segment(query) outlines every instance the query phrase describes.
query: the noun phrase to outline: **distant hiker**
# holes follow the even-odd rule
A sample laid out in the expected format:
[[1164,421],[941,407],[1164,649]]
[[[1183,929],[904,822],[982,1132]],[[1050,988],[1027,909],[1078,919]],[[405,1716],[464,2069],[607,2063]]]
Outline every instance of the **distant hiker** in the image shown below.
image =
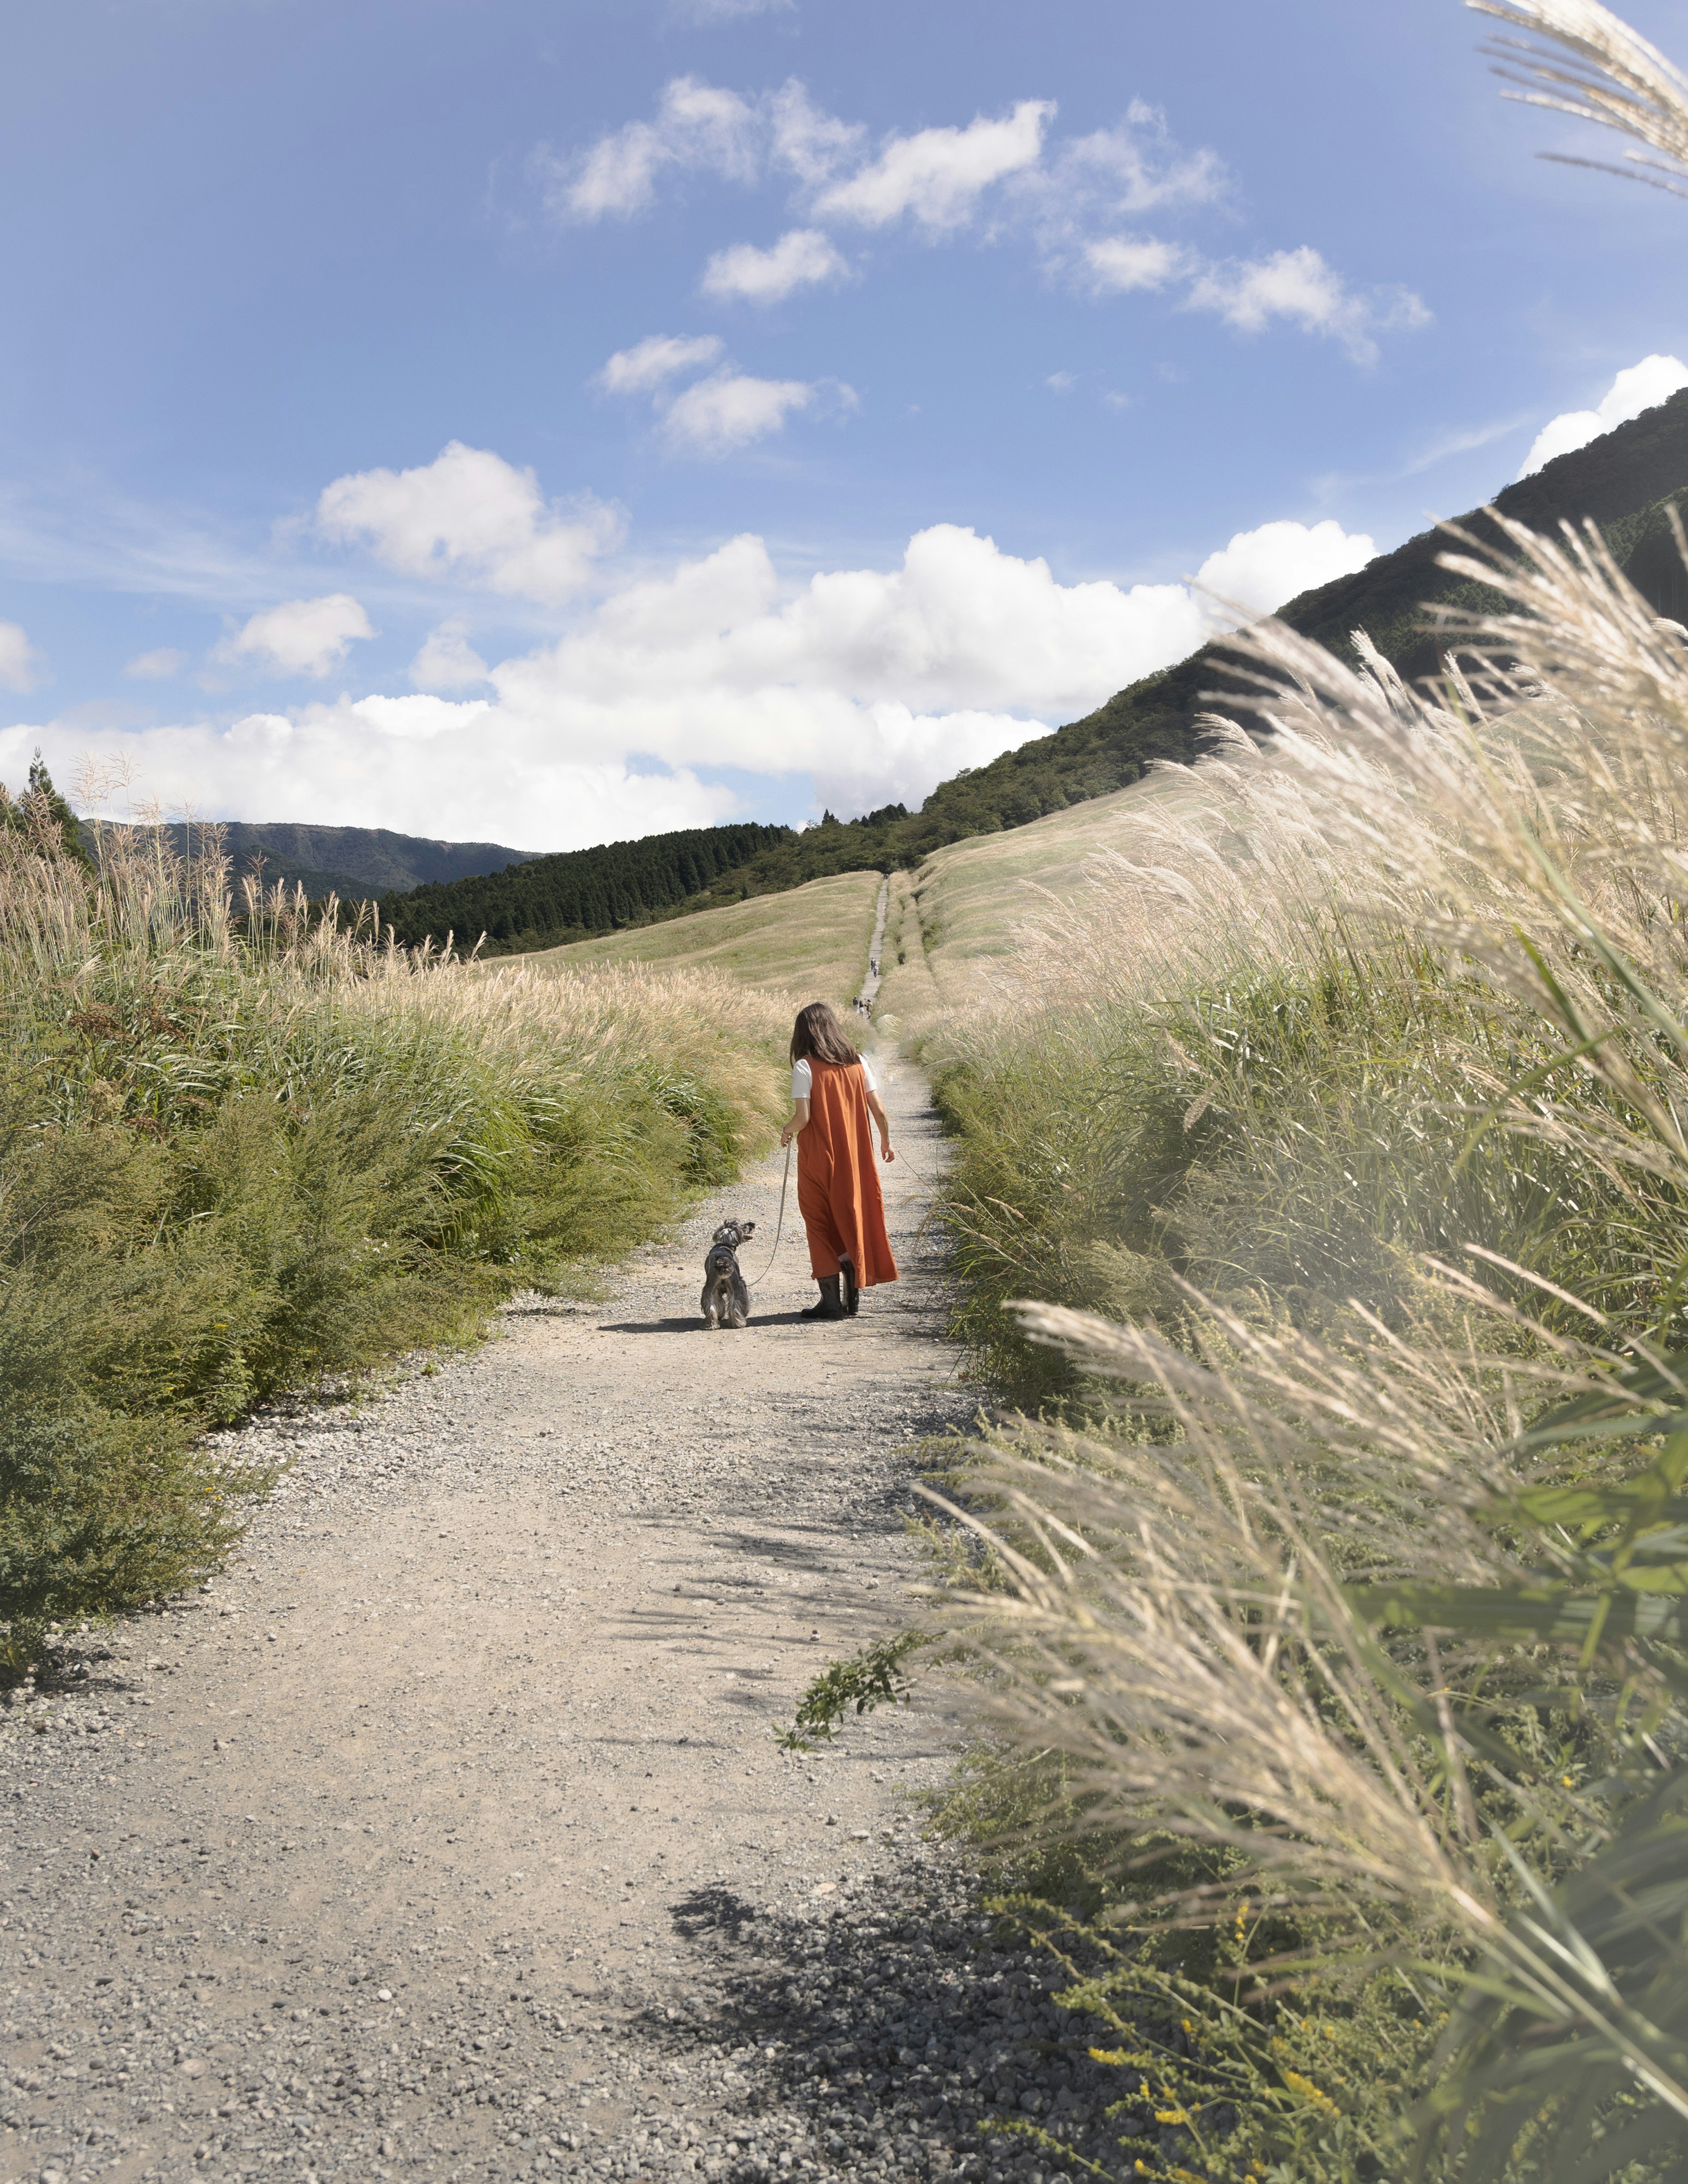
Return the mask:
[[782,1134],[782,1145],[798,1142],[798,1203],[807,1232],[811,1268],[822,1295],[802,1317],[828,1321],[856,1313],[861,1289],[899,1279],[885,1226],[882,1191],[874,1163],[870,1120],[879,1128],[881,1159],[893,1162],[889,1120],[870,1067],[852,1045],[833,1007],[818,1000],[798,1011],[790,1045],[794,1113]]

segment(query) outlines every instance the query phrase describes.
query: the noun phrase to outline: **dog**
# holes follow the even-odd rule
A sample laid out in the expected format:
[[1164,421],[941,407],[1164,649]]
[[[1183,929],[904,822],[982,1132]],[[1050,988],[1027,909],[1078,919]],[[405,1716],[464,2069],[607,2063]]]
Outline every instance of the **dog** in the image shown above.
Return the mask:
[[705,1264],[705,1283],[701,1297],[702,1315],[706,1326],[714,1329],[727,1324],[739,1329],[747,1325],[749,1306],[749,1291],[737,1258],[738,1250],[755,1234],[755,1221],[729,1220],[716,1230]]

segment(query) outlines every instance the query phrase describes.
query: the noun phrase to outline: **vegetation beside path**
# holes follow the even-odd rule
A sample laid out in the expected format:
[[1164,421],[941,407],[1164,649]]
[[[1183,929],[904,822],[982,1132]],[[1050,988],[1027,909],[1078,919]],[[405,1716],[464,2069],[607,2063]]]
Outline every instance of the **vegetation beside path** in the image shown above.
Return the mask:
[[[1466,673],[1421,699],[1374,654],[1357,675],[1280,627],[1240,644],[1241,671],[1273,686],[1283,733],[1268,754],[1238,733],[1213,760],[1150,784],[1078,884],[1022,896],[1027,929],[985,1000],[928,1017],[922,1043],[955,1141],[943,1204],[975,1365],[1022,1407],[952,1465],[943,1487],[989,1541],[971,1555],[933,1535],[944,1589],[916,1633],[973,1685],[982,1742],[946,1816],[1004,1858],[1011,1912],[1059,1952],[1081,1930],[1111,1954],[1072,1989],[1103,2022],[1122,2086],[1121,2173],[1231,2180],[1666,2178],[1688,2151],[1688,986],[1680,850],[1688,826],[1688,638],[1655,618],[1592,534],[1573,544],[1516,532],[1506,560],[1455,552],[1454,571],[1502,600],[1460,632]],[[909,902],[937,925],[944,891],[924,874]]]
[[109,829],[95,877],[45,776],[0,819],[0,1674],[32,1659],[46,1623],[120,1608],[177,1588],[216,1565],[263,1478],[220,1470],[198,1437],[281,1390],[359,1371],[420,1344],[460,1337],[512,1289],[555,1286],[647,1237],[772,1135],[789,1006],[717,973],[626,967],[492,973],[376,945],[282,891],[232,898],[214,841],[189,862],[159,829]]

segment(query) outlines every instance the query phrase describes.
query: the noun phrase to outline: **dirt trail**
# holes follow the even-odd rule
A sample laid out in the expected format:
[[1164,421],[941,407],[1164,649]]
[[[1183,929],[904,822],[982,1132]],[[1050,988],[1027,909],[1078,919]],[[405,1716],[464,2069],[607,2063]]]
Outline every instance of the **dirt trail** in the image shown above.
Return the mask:
[[870,1013],[882,982],[881,965],[883,947],[889,907],[890,883],[888,877],[883,879],[877,902],[875,927],[871,939],[867,972],[856,998]]
[[912,1826],[905,1794],[941,1774],[950,1731],[932,1707],[880,1713],[834,1757],[794,1762],[772,1740],[816,1669],[896,1624],[911,1440],[971,1413],[942,1329],[936,1251],[916,1234],[940,1146],[922,1084],[894,1063],[885,1096],[908,1162],[887,1172],[888,1222],[905,1278],[867,1296],[857,1321],[808,1326],[794,1312],[813,1294],[795,1212],[747,1332],[705,1333],[696,1312],[704,1240],[725,1212],[753,1215],[772,1239],[778,1156],[698,1213],[679,1248],[646,1251],[618,1276],[611,1303],[512,1312],[487,1348],[354,1406],[272,1413],[234,1439],[294,1464],[227,1578],[172,1608],[131,1623],[36,1736],[32,1715],[1,1716],[0,1943],[5,1947],[0,2173],[17,2178],[485,2176],[953,2173],[944,2148],[864,2125],[856,2152],[792,2124],[733,2131],[782,2049],[718,2027],[721,1999],[771,1936],[886,1931],[861,1920],[876,1886],[954,1891]]

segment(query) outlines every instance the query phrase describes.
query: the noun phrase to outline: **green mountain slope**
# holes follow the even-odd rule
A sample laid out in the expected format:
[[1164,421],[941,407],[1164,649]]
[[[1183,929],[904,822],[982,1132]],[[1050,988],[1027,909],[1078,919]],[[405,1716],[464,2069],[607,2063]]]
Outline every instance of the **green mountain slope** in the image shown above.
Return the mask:
[[[314,899],[334,894],[350,902],[408,892],[424,885],[508,870],[538,854],[483,842],[454,842],[415,837],[389,830],[281,822],[217,822],[236,882],[260,865],[265,883],[301,883]],[[190,829],[181,822],[170,822],[163,830],[178,855],[187,853]],[[83,826],[83,841],[92,854],[94,844],[93,830]],[[191,830],[196,852],[202,831],[197,824]]]
[[[939,785],[914,816],[897,805],[843,823],[831,816],[807,831],[763,829],[772,838],[748,856],[733,857],[694,895],[645,899],[629,917],[604,900],[605,923],[581,927],[571,916],[548,929],[517,904],[540,904],[534,868],[382,905],[404,938],[487,930],[492,950],[548,944],[655,917],[686,914],[851,871],[909,869],[944,844],[1025,823],[1130,784],[1153,760],[1188,760],[1198,748],[1197,717],[1226,682],[1212,646],[1120,692],[1089,716]],[[1688,498],[1688,389],[1497,494],[1496,507],[1538,531],[1590,515],[1602,525],[1616,557],[1660,611],[1688,621],[1688,582],[1663,514],[1668,501]],[[1434,671],[1436,644],[1423,629],[1424,604],[1478,593],[1435,566],[1447,541],[1433,529],[1358,571],[1288,603],[1280,618],[1344,657],[1352,629],[1362,627],[1409,678]],[[615,846],[613,854],[662,862],[661,842],[697,839],[689,834]],[[1481,532],[1486,520],[1476,510],[1462,521]]]
[[[413,944],[430,937],[440,944],[450,932],[466,947],[484,933],[487,953],[509,953],[583,939],[667,916],[699,900],[761,853],[796,838],[789,828],[747,823],[684,831],[538,857],[503,872],[420,889],[382,903],[383,919],[399,940]],[[743,893],[773,892],[763,887]]]

